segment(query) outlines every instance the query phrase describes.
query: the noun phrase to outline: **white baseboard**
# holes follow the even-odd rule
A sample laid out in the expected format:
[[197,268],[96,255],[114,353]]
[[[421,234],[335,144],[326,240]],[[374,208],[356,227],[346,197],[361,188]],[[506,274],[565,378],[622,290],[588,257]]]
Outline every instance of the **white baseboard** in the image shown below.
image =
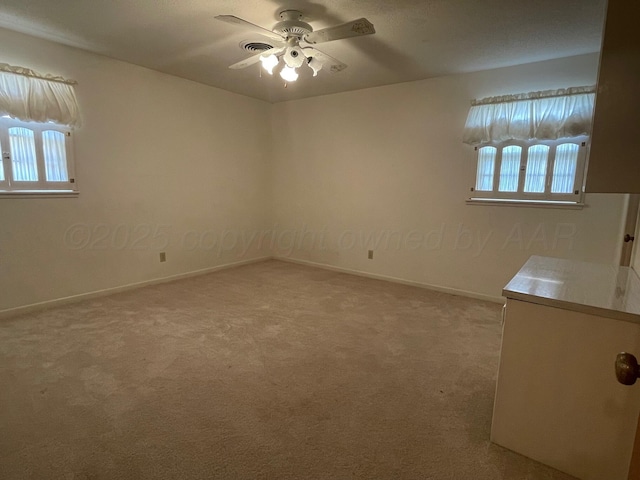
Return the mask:
[[208,268],[140,282],[75,295],[12,308],[3,310],[0,310],[0,320],[18,315],[35,312],[45,309],[77,302],[81,301],[110,295],[147,286],[164,283],[187,278],[206,274],[222,270],[260,262],[272,259],[270,255],[216,266]]
[[447,287],[406,280],[400,278],[389,276],[376,274],[345,268],[304,260],[295,259],[289,257],[275,256],[274,259],[282,261],[304,265],[358,276],[380,280],[411,286],[422,288],[449,294],[487,301],[495,303],[504,304],[506,298],[499,296],[493,296]]
[[504,298],[491,296],[463,290],[406,280],[400,278],[376,274],[309,261],[279,256],[264,256],[257,258],[230,263],[199,270],[154,279],[71,296],[8,309],[0,310],[0,320],[15,316],[90,299],[102,297],[130,290],[206,274],[222,270],[265,261],[272,259],[314,267],[353,275],[417,287],[455,295],[504,304]]

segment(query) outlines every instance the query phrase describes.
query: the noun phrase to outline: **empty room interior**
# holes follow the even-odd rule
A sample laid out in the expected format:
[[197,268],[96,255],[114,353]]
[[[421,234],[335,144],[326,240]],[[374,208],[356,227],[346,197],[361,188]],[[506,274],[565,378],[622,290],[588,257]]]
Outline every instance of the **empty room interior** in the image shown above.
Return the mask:
[[624,0],[456,1],[215,0],[151,1],[0,0],[0,475],[1,479],[546,479],[623,480],[640,478],[640,387],[633,385],[640,374],[640,256],[632,245],[639,232],[640,160],[632,145],[640,119],[640,41],[635,24],[640,7]]

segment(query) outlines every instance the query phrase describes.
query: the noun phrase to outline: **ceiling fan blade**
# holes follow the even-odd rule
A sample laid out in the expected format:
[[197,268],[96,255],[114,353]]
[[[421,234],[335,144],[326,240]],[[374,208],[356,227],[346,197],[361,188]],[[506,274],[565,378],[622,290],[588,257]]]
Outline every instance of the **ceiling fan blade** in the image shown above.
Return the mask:
[[284,46],[279,48],[273,48],[259,53],[234,64],[229,66],[230,69],[241,69],[246,68],[260,61],[260,57],[264,55],[264,56],[268,56],[272,54],[276,55],[284,51]]
[[362,18],[336,26],[314,31],[305,36],[304,39],[307,43],[313,44],[322,43],[335,40],[359,36],[367,35],[375,33],[374,25],[365,18]]
[[263,35],[277,40],[282,41],[283,37],[271,31],[257,25],[251,23],[238,17],[231,15],[217,15],[215,19],[234,25],[240,26],[250,30],[252,30]]
[[302,49],[304,50],[306,56],[315,58],[319,61],[328,67],[332,73],[336,73],[341,71],[347,68],[347,65],[340,61],[334,58],[315,48],[307,47]]

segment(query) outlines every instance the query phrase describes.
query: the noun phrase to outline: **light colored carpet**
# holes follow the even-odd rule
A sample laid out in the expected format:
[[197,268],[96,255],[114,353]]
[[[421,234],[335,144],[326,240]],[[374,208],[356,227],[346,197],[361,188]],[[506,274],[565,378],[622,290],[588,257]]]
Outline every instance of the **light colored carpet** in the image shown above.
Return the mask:
[[270,261],[18,317],[0,322],[0,479],[395,479],[567,479],[572,478],[488,442],[501,333],[499,305],[277,261]]

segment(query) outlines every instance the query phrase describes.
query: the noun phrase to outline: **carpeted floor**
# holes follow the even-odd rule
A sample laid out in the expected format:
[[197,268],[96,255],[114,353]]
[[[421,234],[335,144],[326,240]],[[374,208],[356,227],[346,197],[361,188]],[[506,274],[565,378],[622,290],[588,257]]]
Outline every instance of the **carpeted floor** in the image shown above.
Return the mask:
[[0,479],[353,479],[567,479],[572,478],[488,442],[500,342],[500,305],[277,261],[269,261],[0,321]]

